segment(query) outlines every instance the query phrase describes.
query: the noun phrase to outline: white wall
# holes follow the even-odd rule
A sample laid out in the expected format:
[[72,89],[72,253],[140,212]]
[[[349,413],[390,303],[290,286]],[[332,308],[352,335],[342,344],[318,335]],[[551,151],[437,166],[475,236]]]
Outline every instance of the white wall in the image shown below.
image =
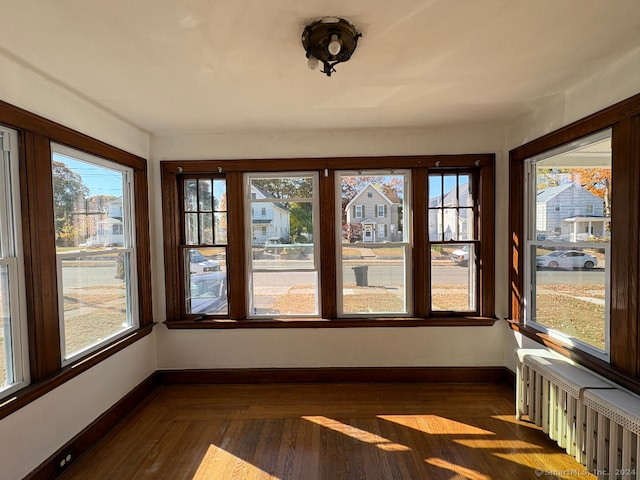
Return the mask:
[[[138,385],[156,370],[155,335],[150,335],[0,421],[0,476],[4,479],[20,479],[37,467],[53,453]],[[7,57],[0,55],[0,99],[4,101],[74,129],[127,151],[147,158],[149,151],[149,138],[146,133],[102,110],[98,107],[24,67]]]
[[[204,368],[302,367],[406,366],[461,366],[465,365],[500,366],[503,362],[504,325],[499,322],[494,327],[447,327],[319,329],[223,330],[199,330],[193,331],[157,329],[159,369]],[[349,156],[370,156],[436,154],[485,153],[503,152],[504,129],[496,127],[470,125],[449,128],[397,130],[347,130],[316,132],[256,132],[251,134],[171,135],[153,137],[151,166],[153,203],[158,206],[152,214],[152,237],[162,238],[159,160]],[[506,266],[502,260],[506,246],[506,223],[501,220],[496,240],[500,260],[498,285],[506,285]],[[155,319],[164,319],[164,285],[160,275],[156,275],[154,287]],[[499,154],[497,167],[499,190],[506,190],[505,157]],[[498,195],[497,211],[506,211],[506,197],[505,193]],[[157,245],[153,265],[162,265],[161,245]],[[500,308],[503,316],[507,298],[501,292]]]
[[0,453],[1,477],[6,480],[23,478],[67,442],[137,386],[152,373],[156,370],[155,359],[155,339],[150,335],[136,343],[5,418],[0,421]]
[[[508,150],[512,149],[621,101],[640,93],[640,47],[633,52],[614,63],[607,68],[597,72],[592,76],[584,79],[563,95],[559,95],[551,99],[531,114],[512,123],[506,131],[506,148],[502,155],[508,158]],[[515,367],[515,359],[512,353],[516,347],[522,344],[523,339],[512,331],[506,330],[505,343],[505,355],[504,364],[513,371]]]
[[48,79],[38,74],[0,53],[0,100],[51,120],[144,158],[148,158],[149,148],[149,137],[147,133],[116,117],[87,100],[82,98]]

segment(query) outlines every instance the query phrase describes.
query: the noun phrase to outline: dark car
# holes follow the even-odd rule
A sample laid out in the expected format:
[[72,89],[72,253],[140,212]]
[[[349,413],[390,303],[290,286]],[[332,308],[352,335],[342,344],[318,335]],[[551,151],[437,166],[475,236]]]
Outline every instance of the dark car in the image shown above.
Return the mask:
[[193,275],[190,276],[190,313],[195,314],[199,313],[204,314],[225,313],[227,305],[227,284],[226,273],[217,271],[219,272],[215,272]]
[[189,251],[190,259],[190,273],[204,273],[211,272],[220,271],[220,263],[214,260],[207,259],[200,251],[193,249]]

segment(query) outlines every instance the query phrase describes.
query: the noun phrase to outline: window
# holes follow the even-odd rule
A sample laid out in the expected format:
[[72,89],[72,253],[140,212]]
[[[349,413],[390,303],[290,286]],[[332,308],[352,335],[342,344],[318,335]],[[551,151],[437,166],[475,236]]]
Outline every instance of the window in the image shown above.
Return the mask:
[[[13,106],[0,102],[0,136],[2,156],[0,162],[0,419],[8,415],[122,350],[150,333],[152,328],[151,288],[146,160]],[[119,182],[119,192],[94,192],[94,187],[108,189],[115,182]],[[111,319],[105,317],[104,310],[109,309]],[[18,153],[18,145],[28,146]]]
[[[360,172],[339,172],[336,205],[341,207],[336,217],[340,224],[342,253],[339,257],[338,270],[342,286],[342,293],[339,305],[339,316],[367,315],[374,314],[380,316],[408,316],[412,314],[410,299],[412,282],[408,274],[407,264],[410,260],[409,239],[411,234],[409,226],[404,227],[401,212],[411,211],[404,193],[410,193],[410,172],[371,171],[366,173]],[[367,198],[379,201],[391,201],[389,222],[397,227],[398,234],[392,238],[384,238],[385,224],[377,225],[368,219],[363,220],[356,214],[354,218],[350,213],[353,205],[357,205],[364,200],[365,194]]]
[[[165,228],[165,269],[168,328],[210,328],[405,325],[490,325],[494,322],[493,257],[494,220],[493,215],[493,155],[459,155],[443,159],[432,157],[385,157],[368,162],[377,168],[362,169],[362,159],[309,159],[261,161],[246,160],[161,162],[163,181],[163,221]],[[185,204],[185,191],[199,191],[196,183],[205,179],[218,180],[225,185],[225,241],[203,242],[203,235],[211,236],[209,222],[203,232],[201,214],[210,214],[210,206],[198,207],[196,197]],[[184,249],[197,249],[212,269],[205,281],[207,272],[186,268]],[[212,304],[211,311],[193,307],[196,294]]]
[[92,351],[138,327],[137,285],[133,219],[131,169],[61,145],[52,144],[52,159],[54,211],[62,363],[67,363],[87,351]]
[[0,328],[0,395],[8,394],[27,384],[29,379],[27,351],[23,277],[20,227],[16,219],[20,218],[17,171],[18,173],[17,136],[15,131],[0,127],[0,149],[2,153],[0,160]]
[[[509,235],[511,258],[509,264],[510,324],[513,329],[535,341],[542,343],[568,355],[574,360],[638,393],[640,342],[637,332],[640,326],[640,268],[638,262],[640,247],[640,173],[638,160],[640,156],[640,95],[636,95],[510,151]],[[553,208],[549,215],[547,208],[551,197],[562,198],[560,216]],[[593,205],[593,213],[585,215],[585,205]]]
[[477,308],[478,288],[479,283],[477,266],[478,262],[477,254],[480,250],[475,194],[476,190],[473,173],[462,172],[430,173],[428,179],[429,204],[428,202],[429,234],[431,249],[431,309],[437,311],[475,312]]
[[[255,235],[247,241],[251,259],[248,265],[250,317],[319,316],[319,261],[314,232],[318,230],[316,224],[318,216],[317,187],[317,174],[288,173],[275,176],[271,175],[249,174],[245,175],[245,187],[251,194],[251,205],[260,205],[263,212],[269,211],[267,231],[271,232],[266,239]],[[255,219],[252,225],[247,225],[246,232],[255,232]]]
[[222,315],[227,314],[227,270],[226,266],[227,250],[227,238],[226,183],[223,177],[210,176],[198,178],[186,178],[181,185],[183,212],[184,217],[180,257],[184,272],[182,286],[184,293],[186,314],[209,314]]
[[[601,358],[607,358],[609,346],[610,257],[612,178],[611,130],[606,130],[575,141],[526,160],[527,182],[527,251],[526,271],[531,293],[525,315],[528,322],[538,328],[549,332]],[[554,203],[564,205],[563,213],[559,216],[556,209],[548,209]],[[575,215],[576,212],[590,212],[589,216]],[[550,234],[559,231],[559,236]]]

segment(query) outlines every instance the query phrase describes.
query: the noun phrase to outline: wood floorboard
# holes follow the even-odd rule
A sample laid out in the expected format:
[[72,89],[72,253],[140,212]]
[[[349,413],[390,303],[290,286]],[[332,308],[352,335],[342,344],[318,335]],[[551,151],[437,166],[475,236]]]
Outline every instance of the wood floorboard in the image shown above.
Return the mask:
[[[66,480],[158,479],[191,480],[221,479],[226,480],[264,479],[321,480],[437,480],[540,479],[596,479],[531,423],[514,420],[514,391],[506,385],[405,383],[397,384],[350,384],[188,385],[161,386],[153,397],[121,422],[59,478]],[[556,475],[540,475],[535,469],[555,471]]]

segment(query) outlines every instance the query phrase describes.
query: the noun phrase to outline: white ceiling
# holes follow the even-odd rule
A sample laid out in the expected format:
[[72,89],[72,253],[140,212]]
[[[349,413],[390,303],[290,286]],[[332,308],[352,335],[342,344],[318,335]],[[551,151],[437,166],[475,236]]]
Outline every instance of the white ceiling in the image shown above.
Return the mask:
[[[640,0],[312,0],[1,0],[3,21],[0,36],[1,52],[149,133],[206,133],[266,130],[423,127],[465,123],[503,124],[525,114],[541,102],[566,90],[584,77],[592,76],[615,60],[640,47]],[[322,16],[340,16],[352,22],[363,34],[351,61],[337,66],[332,78],[308,69],[300,35],[305,25]]]

